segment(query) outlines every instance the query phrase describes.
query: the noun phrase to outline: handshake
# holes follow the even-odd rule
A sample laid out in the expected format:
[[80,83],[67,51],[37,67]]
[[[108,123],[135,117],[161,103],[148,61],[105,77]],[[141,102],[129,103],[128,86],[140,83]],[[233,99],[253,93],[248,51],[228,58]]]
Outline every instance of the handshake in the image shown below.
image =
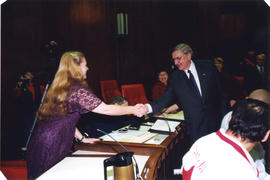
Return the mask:
[[142,117],[142,116],[147,114],[148,113],[148,109],[147,105],[143,104],[135,104],[137,105],[133,106],[133,115],[137,116],[138,117]]

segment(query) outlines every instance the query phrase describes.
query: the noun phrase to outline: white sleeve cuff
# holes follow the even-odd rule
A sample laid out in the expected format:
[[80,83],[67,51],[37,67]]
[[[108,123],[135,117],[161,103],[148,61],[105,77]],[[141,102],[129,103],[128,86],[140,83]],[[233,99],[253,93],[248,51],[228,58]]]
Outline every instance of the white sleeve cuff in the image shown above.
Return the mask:
[[147,111],[148,114],[153,112],[153,110],[150,104],[145,104],[148,108],[148,113]]

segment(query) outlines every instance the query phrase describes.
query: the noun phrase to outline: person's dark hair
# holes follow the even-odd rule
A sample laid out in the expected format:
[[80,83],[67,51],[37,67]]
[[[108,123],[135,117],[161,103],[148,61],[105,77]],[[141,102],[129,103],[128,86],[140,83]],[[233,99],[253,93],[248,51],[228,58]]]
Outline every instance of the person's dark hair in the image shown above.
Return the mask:
[[257,100],[251,99],[245,99],[241,101],[240,101],[235,104],[233,108],[232,117],[229,123],[229,128],[233,133],[235,136],[239,136],[244,140],[248,140],[252,142],[257,142],[262,140],[266,134],[267,130],[268,130],[267,123],[269,111],[269,106],[265,103]]
[[167,72],[169,74],[167,69],[163,67],[161,67],[157,69],[156,72],[156,77],[158,77],[161,72]]
[[121,105],[125,102],[123,101],[127,101],[127,99],[121,96],[116,96],[112,98],[109,104],[116,104]]

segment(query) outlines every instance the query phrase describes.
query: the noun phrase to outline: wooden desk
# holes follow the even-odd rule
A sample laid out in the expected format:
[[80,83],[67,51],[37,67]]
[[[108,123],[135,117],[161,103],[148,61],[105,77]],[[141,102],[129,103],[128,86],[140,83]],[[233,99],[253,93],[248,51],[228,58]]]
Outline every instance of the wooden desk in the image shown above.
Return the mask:
[[[150,180],[158,178],[161,179],[165,179],[173,176],[173,169],[181,167],[177,167],[181,162],[181,158],[175,158],[179,156],[178,151],[183,144],[179,143],[183,138],[184,128],[184,124],[181,124],[176,131],[169,135],[163,140],[161,144],[154,144],[136,143],[132,143],[122,142],[120,143],[130,151],[134,152],[135,155],[144,155],[149,157],[147,161],[144,166],[143,170],[141,171],[141,175],[144,180]],[[103,141],[95,145],[80,143],[76,143],[74,146],[75,151],[79,150],[92,151],[102,152],[117,153],[125,151],[119,144],[113,141]]]
[[[74,149],[75,151],[79,150],[94,151],[101,152],[105,152],[116,153],[125,152],[125,151],[120,145],[115,142],[107,141],[102,141],[102,142],[92,145],[93,144],[77,143],[74,145]],[[148,156],[152,154],[152,152],[158,149],[162,149],[166,148],[162,145],[143,144],[139,143],[130,143],[122,142],[120,143],[130,151],[134,152],[134,154],[139,155],[148,155]]]
[[179,169],[181,165],[182,156],[185,151],[185,142],[183,134],[181,134],[185,132],[180,131],[182,132],[175,132],[172,134],[167,138],[165,140],[162,144],[166,147],[162,149],[158,149],[153,152],[146,163],[141,174],[142,179],[145,180],[164,179],[164,180],[168,179],[168,180],[174,177],[173,170],[175,169]]

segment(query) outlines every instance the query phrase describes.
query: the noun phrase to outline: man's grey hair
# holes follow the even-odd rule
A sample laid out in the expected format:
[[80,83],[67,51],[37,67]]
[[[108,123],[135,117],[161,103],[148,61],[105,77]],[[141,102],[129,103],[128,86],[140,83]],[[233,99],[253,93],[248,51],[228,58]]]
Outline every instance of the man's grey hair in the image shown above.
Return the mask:
[[179,50],[185,54],[185,55],[189,53],[191,53],[192,56],[193,52],[193,51],[190,46],[184,43],[181,43],[177,45],[173,48],[172,52]]

